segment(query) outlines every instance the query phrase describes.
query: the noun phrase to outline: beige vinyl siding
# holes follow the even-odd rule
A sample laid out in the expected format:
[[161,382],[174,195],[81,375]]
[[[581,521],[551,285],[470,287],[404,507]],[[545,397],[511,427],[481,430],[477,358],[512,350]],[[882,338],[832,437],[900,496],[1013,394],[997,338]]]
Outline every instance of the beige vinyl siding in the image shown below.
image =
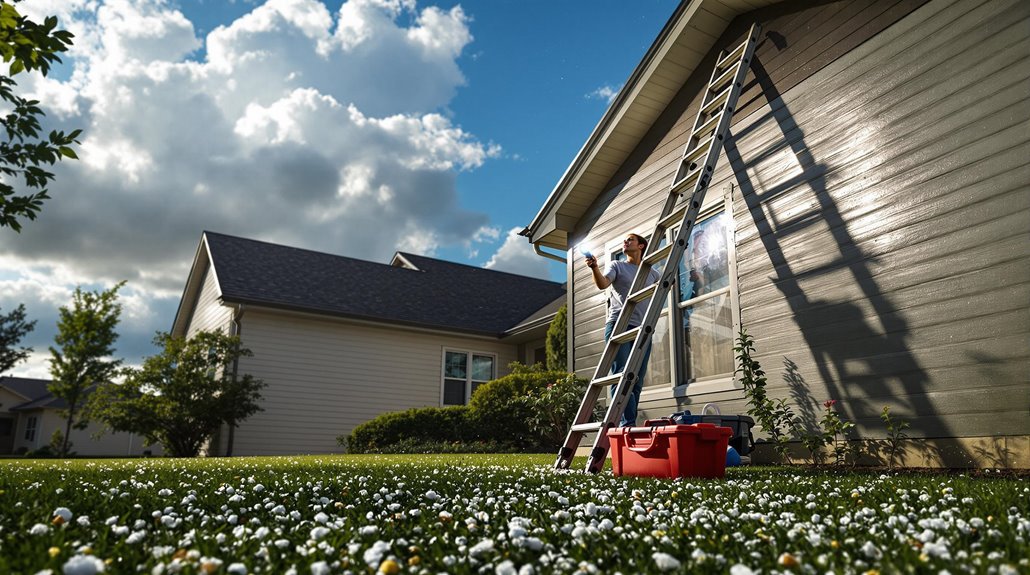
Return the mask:
[[232,309],[218,302],[221,295],[214,270],[209,263],[204,273],[203,285],[187,327],[187,338],[191,338],[199,331],[208,330],[206,331],[221,330],[228,333],[229,324],[232,318]]
[[[233,455],[321,453],[337,453],[345,451],[337,442],[337,436],[347,434],[357,425],[385,412],[441,404],[442,366],[444,349],[476,352],[495,355],[498,375],[504,375],[508,364],[516,359],[516,347],[490,339],[441,334],[313,317],[248,307],[241,321],[243,342],[255,355],[240,361],[240,373],[250,373],[266,382],[267,386],[262,392],[264,410],[244,422],[235,432]],[[219,453],[224,453],[227,433],[220,433]]]
[[[144,447],[142,438],[134,434],[105,432],[97,437],[92,437],[101,431],[102,427],[99,423],[91,422],[86,429],[72,430],[69,438],[71,442],[71,451],[78,456],[89,457],[126,457],[143,455],[144,451],[149,451],[154,455],[161,455],[163,452],[160,446]],[[58,430],[64,433],[66,423],[57,409],[41,409],[19,413],[15,434],[14,449],[24,448],[30,451],[48,445],[54,432]],[[29,417],[37,417],[36,435],[33,441],[24,440]]]
[[[911,424],[913,437],[971,437],[1030,434],[1030,255],[1029,132],[1030,3],[934,0],[913,10],[913,2],[830,3],[785,14],[769,14],[763,33],[781,33],[785,48],[767,40],[755,60],[762,82],[752,72],[705,202],[711,202],[731,184],[741,320],[753,336],[774,397],[792,397],[805,419],[815,421],[825,399],[833,398],[866,438],[884,436],[878,413],[884,405]],[[650,231],[683,147],[710,64],[699,68],[579,225],[571,246],[584,239],[594,246],[627,231]],[[604,301],[581,264],[571,272],[574,367],[580,375],[591,376],[601,348]],[[739,390],[676,398],[669,389],[646,389],[641,404],[643,419],[716,401],[727,414],[747,411]],[[744,14],[729,29],[742,29],[751,19]]]

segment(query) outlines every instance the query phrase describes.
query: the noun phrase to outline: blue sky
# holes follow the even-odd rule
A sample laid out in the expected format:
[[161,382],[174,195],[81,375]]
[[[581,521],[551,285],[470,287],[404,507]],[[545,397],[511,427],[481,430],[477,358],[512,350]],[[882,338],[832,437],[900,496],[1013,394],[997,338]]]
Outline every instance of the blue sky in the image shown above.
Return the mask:
[[30,15],[55,14],[78,36],[64,66],[49,78],[19,76],[20,88],[41,101],[48,112],[48,127],[85,129],[79,162],[62,162],[42,216],[19,234],[0,228],[0,311],[24,303],[38,325],[28,342],[37,352],[13,374],[43,377],[58,307],[67,303],[76,285],[99,289],[127,279],[119,353],[131,364],[149,352],[152,333],[169,329],[202,230],[210,230],[382,262],[398,249],[468,264],[564,281],[562,266],[536,256],[526,241],[511,234],[528,224],[676,6],[674,0],[596,1],[487,0],[426,2],[411,0],[272,0],[268,2],[193,0],[28,0],[18,6]]

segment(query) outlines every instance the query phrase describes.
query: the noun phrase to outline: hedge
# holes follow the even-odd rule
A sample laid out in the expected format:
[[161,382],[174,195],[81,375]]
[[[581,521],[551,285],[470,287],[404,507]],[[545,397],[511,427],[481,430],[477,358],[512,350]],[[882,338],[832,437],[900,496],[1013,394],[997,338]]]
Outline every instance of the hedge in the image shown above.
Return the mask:
[[473,394],[468,406],[414,408],[399,412],[386,413],[356,427],[349,436],[339,436],[338,441],[351,453],[393,453],[518,451],[551,450],[549,435],[533,427],[534,408],[528,398],[541,395],[553,384],[569,377],[568,372],[548,371],[513,364],[513,373],[479,386]]

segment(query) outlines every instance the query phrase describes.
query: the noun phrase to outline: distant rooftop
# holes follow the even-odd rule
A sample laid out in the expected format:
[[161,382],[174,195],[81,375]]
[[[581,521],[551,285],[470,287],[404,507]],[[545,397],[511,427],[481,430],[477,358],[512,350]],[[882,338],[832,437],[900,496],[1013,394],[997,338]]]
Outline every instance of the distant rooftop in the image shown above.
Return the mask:
[[[209,232],[204,232],[224,302],[245,303],[352,318],[501,337],[504,332],[536,314],[565,293],[564,284],[400,252],[394,258],[395,266]],[[410,269],[405,262],[418,269]]]

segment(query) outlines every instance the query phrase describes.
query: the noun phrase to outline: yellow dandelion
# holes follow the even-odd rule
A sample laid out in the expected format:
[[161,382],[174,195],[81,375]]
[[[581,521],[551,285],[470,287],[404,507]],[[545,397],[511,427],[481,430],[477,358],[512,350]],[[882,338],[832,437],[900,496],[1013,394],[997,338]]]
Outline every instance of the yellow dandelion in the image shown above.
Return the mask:
[[416,566],[420,564],[420,557],[416,555],[409,558],[408,558],[407,562],[409,566]]
[[60,548],[59,548],[55,546],[48,549],[48,553],[51,558],[57,557],[61,552]]
[[379,567],[378,572],[387,575],[395,575],[399,573],[400,567],[397,562],[391,559],[387,559],[382,562]]

